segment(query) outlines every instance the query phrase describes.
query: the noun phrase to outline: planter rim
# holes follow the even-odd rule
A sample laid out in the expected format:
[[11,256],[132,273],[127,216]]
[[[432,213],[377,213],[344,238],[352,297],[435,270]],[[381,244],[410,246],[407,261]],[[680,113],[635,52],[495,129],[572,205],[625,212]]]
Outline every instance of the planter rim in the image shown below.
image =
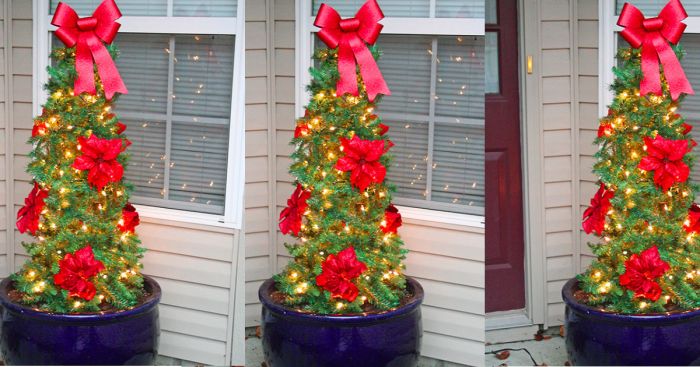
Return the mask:
[[313,313],[303,312],[297,310],[274,302],[270,296],[275,287],[275,282],[273,278],[268,279],[260,286],[258,296],[264,307],[273,312],[284,317],[300,319],[317,322],[355,324],[371,323],[410,314],[420,306],[424,297],[424,292],[422,287],[418,281],[411,277],[406,276],[407,288],[412,291],[413,295],[409,301],[404,305],[394,309],[376,313],[347,314],[337,315],[332,314],[326,315]]
[[626,314],[618,312],[606,311],[578,302],[573,295],[574,289],[578,284],[579,280],[575,277],[565,283],[562,289],[562,297],[567,306],[571,309],[579,313],[600,318],[621,322],[632,323],[644,323],[648,324],[661,323],[677,322],[693,318],[700,317],[700,309],[690,310],[678,312],[654,313],[650,314]]
[[116,311],[76,314],[57,313],[42,311],[37,309],[13,302],[9,299],[8,290],[12,283],[11,277],[7,277],[0,282],[0,305],[5,308],[13,312],[24,315],[28,317],[44,319],[48,321],[61,322],[98,322],[103,323],[131,317],[145,313],[156,307],[161,298],[161,289],[158,283],[151,277],[143,275],[144,281],[144,288],[148,290],[150,294],[142,303],[130,309]]

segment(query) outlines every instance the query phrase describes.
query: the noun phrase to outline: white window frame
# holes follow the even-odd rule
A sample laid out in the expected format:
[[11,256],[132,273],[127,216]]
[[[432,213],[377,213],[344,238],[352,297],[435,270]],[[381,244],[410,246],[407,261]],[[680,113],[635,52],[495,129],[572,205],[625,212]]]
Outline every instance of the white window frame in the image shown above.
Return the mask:
[[[612,103],[614,96],[609,87],[614,81],[614,74],[612,69],[615,64],[615,58],[617,51],[618,43],[618,39],[617,35],[623,28],[617,25],[616,0],[609,1],[599,1],[599,76],[600,80],[599,87],[599,104],[598,109],[599,117],[607,115],[607,107]],[[683,21],[687,26],[684,34],[700,34],[700,16],[690,16]],[[656,14],[645,14],[646,18],[656,16]]]
[[[244,116],[245,110],[244,76],[245,66],[245,0],[238,1],[236,17],[173,17],[173,0],[168,0],[167,17],[131,16],[124,16],[117,21],[122,24],[119,33],[203,34],[226,35],[235,35],[235,42],[231,110],[229,130],[229,142],[227,176],[223,215],[210,214],[145,205],[136,205],[142,218],[172,221],[188,224],[203,225],[235,229],[242,229],[242,224],[245,176],[244,148],[245,134]],[[48,0],[33,0],[34,29],[33,36],[33,57],[34,61],[33,84],[33,110],[37,116],[41,110],[41,105],[45,103],[48,97],[42,87],[48,80],[47,66],[49,62],[51,37],[49,33],[57,28],[51,24]]]
[[[381,22],[384,26],[382,34],[421,35],[438,36],[449,35],[460,36],[485,36],[485,18],[420,18],[386,17]],[[311,16],[312,12],[312,0],[296,0],[296,19],[302,20],[295,23],[296,43],[295,111],[297,116],[302,116],[306,105],[310,97],[305,88],[311,81],[308,70],[311,65],[311,55],[313,51],[313,39],[312,34],[319,29],[313,25],[315,16]],[[485,215],[480,215],[459,213],[408,206],[398,206],[404,218],[478,228],[485,228]],[[436,13],[436,0],[430,0],[430,16],[434,17]]]

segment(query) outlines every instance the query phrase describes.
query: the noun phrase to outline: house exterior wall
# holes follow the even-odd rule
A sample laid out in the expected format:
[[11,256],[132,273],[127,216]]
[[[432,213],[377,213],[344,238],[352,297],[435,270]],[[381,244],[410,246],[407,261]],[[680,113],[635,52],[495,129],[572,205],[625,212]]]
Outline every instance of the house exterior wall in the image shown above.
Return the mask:
[[[244,365],[243,294],[235,292],[239,283],[241,289],[243,278],[239,230],[143,217],[137,233],[148,250],[143,260],[144,273],[154,277],[160,284],[163,292],[160,307],[161,340],[159,352],[163,356],[182,361],[215,365]],[[30,189],[31,178],[25,171],[31,146],[26,143],[30,135],[34,117],[32,52],[33,42],[33,19],[32,0],[2,0],[0,4],[0,17],[3,23],[2,47],[0,72],[5,82],[0,89],[0,112],[1,153],[9,158],[0,160],[0,187],[3,191],[0,203],[4,205],[7,196],[14,205],[3,209],[0,225],[5,240],[0,247],[0,277],[19,269],[27,258],[21,242],[33,239],[14,230],[14,217]],[[9,172],[12,186],[7,188],[5,177]]]
[[[537,68],[541,95],[528,96],[528,106],[539,109],[540,121],[524,121],[524,126],[535,124],[541,128],[542,145],[536,150],[544,171],[542,186],[529,189],[543,192],[543,223],[545,254],[545,278],[544,326],[563,325],[564,307],[560,291],[566,281],[582,271],[590,263],[591,255],[587,245],[593,238],[586,235],[581,229],[581,216],[595,190],[596,177],[591,173],[595,149],[593,142],[597,129],[598,101],[598,2],[594,0],[538,0],[539,12],[539,31],[538,46],[540,64]],[[529,269],[533,272],[543,271],[539,269]],[[540,246],[530,242],[529,246]]]
[[[285,241],[293,243],[294,238],[283,236],[277,229],[277,218],[293,188],[288,170],[292,148],[289,144],[293,134],[295,117],[295,62],[296,16],[294,0],[249,0],[247,23],[247,131],[246,239],[246,326],[259,326],[260,312],[257,291],[262,281],[283,268],[290,259],[283,245]],[[423,311],[424,331],[422,354],[429,357],[465,364],[483,360],[484,326],[484,229],[404,218],[404,225],[399,232],[410,252],[406,261],[408,275],[418,278],[425,289],[426,295]],[[272,184],[264,187],[266,179]]]

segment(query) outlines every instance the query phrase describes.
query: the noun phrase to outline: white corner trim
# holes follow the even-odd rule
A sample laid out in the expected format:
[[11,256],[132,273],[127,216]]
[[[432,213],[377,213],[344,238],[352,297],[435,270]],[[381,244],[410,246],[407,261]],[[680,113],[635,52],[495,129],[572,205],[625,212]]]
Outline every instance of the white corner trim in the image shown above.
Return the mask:
[[615,6],[614,1],[600,1],[598,6],[599,16],[599,33],[598,35],[599,49],[598,75],[599,73],[598,113],[599,117],[607,115],[607,108],[612,102],[614,96],[609,87],[615,78],[612,69],[615,59],[617,44],[617,39],[614,31],[617,26],[615,24]]

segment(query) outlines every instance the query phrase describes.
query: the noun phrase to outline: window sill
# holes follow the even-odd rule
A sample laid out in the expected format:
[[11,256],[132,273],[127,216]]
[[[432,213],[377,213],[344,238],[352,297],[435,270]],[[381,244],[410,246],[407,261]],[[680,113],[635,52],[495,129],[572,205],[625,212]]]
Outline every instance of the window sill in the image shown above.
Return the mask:
[[228,233],[241,229],[239,224],[232,221],[226,221],[223,215],[219,215],[200,213],[171,209],[142,205],[134,205],[139,213],[139,215],[143,222],[169,225],[197,229],[211,230]]
[[397,206],[403,218],[419,221],[427,221],[435,223],[447,224],[448,225],[485,229],[485,217],[483,216],[449,212],[402,206]]

